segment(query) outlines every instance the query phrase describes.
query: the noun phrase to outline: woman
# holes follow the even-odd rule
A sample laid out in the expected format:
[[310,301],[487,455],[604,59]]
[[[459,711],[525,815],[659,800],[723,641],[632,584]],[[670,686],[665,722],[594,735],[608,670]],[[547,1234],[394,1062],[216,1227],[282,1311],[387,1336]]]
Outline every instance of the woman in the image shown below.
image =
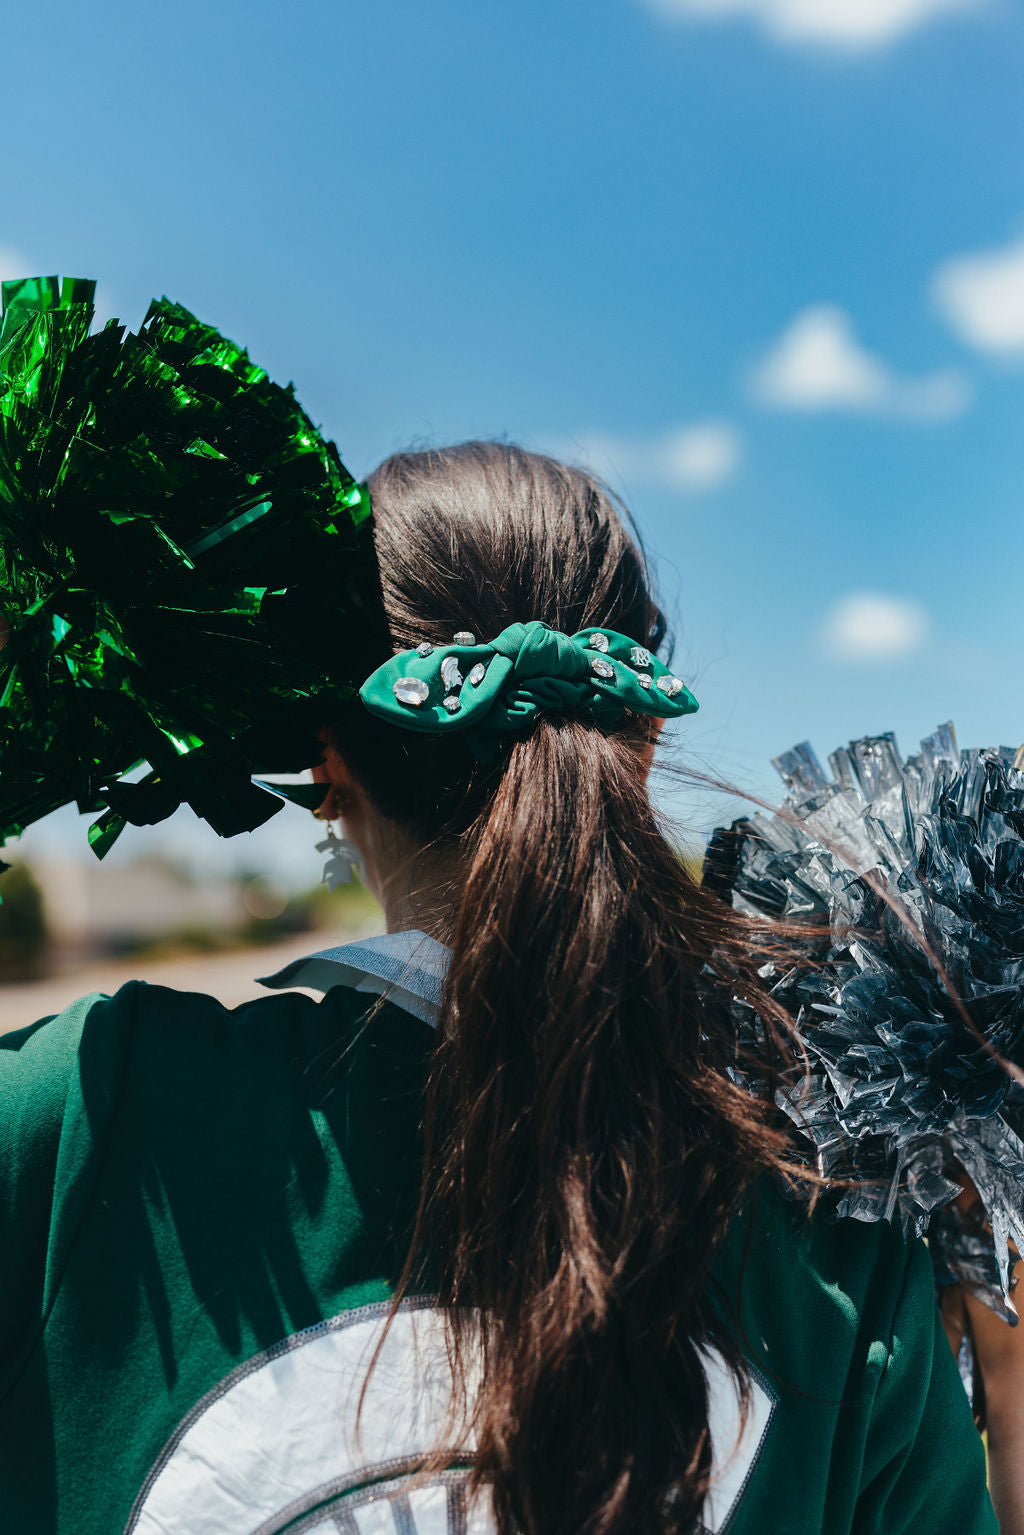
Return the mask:
[[[322,1001],[289,992],[229,1012],[212,999],[134,984],[1,1041],[0,1506],[10,1535],[122,1530],[187,1535],[293,1531],[524,1531],[531,1535],[612,1535],[618,1532],[994,1531],[980,1443],[936,1313],[928,1256],[888,1226],[817,1222],[778,1190],[799,1177],[783,1131],[731,1078],[730,995],[755,1004],[783,1046],[787,1022],[759,984],[765,938],[691,882],[663,835],[645,788],[660,718],[679,691],[613,709],[595,634],[639,676],[671,676],[651,657],[665,637],[640,554],[597,481],[517,448],[471,444],[388,460],[369,481],[391,649],[352,706],[324,724],[323,816],[341,819],[388,917],[386,938],[316,955],[271,982],[321,989]],[[425,717],[415,683],[428,676],[456,703]],[[496,657],[502,665],[492,708],[473,704]],[[485,677],[460,674],[479,636]]]

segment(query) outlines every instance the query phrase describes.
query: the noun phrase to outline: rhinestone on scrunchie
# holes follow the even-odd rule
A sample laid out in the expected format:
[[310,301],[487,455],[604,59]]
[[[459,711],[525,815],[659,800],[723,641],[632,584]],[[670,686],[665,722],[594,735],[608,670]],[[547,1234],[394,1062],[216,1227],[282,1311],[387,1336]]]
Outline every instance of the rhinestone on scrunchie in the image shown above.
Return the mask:
[[469,684],[475,687],[484,679],[486,672],[486,668],[483,663],[476,663],[471,669],[468,675],[468,680]]
[[419,706],[426,702],[429,696],[429,689],[426,683],[419,678],[409,677],[401,677],[394,682],[393,689],[395,696],[401,703],[413,706]]
[[671,699],[677,696],[684,690],[684,684],[681,679],[670,675],[663,675],[657,679],[656,687]]
[[464,679],[459,666],[458,659],[449,655],[442,660],[440,669],[442,681],[446,691],[451,692],[462,685]]
[[614,680],[615,676],[615,672],[614,667],[600,656],[595,656],[591,661],[591,669],[597,676],[605,680]]
[[469,631],[459,631],[454,636],[453,641],[457,646],[473,647],[476,643],[476,639],[474,634]]
[[421,657],[426,657],[433,653],[434,646],[429,642],[424,641],[418,644],[415,648],[416,654]]
[[608,651],[609,647],[609,642],[607,636],[602,633],[595,633],[590,636],[587,642],[588,646],[593,649],[603,653]]
[[455,694],[444,697],[443,704],[449,714],[453,714],[460,709],[460,700]]
[[634,667],[646,669],[650,667],[652,659],[651,655],[647,649],[641,646],[633,646],[630,651],[630,662]]
[[646,690],[650,690],[653,685],[653,678],[651,674],[644,672],[639,672],[636,677],[636,681],[640,687]]

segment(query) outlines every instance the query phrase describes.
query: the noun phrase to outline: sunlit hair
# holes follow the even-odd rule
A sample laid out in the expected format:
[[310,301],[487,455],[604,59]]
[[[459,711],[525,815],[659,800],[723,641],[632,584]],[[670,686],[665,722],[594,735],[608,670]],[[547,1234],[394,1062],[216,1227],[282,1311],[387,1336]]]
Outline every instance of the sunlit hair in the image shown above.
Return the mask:
[[[709,1270],[729,1226],[761,1173],[800,1177],[774,1112],[737,1086],[729,998],[738,993],[758,1010],[767,1042],[762,1074],[789,1058],[790,1021],[757,979],[774,938],[691,878],[649,801],[645,769],[652,722],[631,716],[607,733],[569,716],[543,715],[493,769],[478,766],[457,736],[416,736],[364,716],[337,729],[336,743],[377,808],[421,842],[449,849],[461,873],[451,940],[453,954],[427,1086],[424,1166],[418,1215],[395,1299],[429,1283],[446,1310],[457,1372],[482,1344],[483,1382],[477,1405],[475,1481],[490,1481],[501,1535],[655,1535],[696,1530],[711,1467],[707,1396],[699,1349],[712,1335],[745,1392],[747,1379],[738,1343],[716,1305]],[[460,629],[486,640],[511,622],[541,619],[568,633],[604,625],[656,651],[665,645],[665,620],[652,597],[642,550],[603,484],[583,472],[509,445],[470,444],[391,457],[370,478],[385,609],[394,649],[448,641]]]

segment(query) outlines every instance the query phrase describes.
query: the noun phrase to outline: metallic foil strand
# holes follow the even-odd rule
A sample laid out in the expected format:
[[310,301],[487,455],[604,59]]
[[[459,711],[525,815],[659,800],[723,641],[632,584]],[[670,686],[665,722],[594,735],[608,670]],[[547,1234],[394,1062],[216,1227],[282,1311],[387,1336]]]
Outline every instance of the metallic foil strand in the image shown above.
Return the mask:
[[[253,829],[282,806],[281,793],[252,783],[253,773],[292,773],[320,760],[317,734],[389,649],[379,610],[367,495],[296,402],[292,389],[279,387],[235,344],[168,299],[155,301],[136,333],[115,322],[91,334],[93,282],[49,277],[4,284],[0,338],[0,610],[8,632],[0,657],[0,843],[64,803],[103,813],[88,838],[101,858],[127,822],[150,825],[187,803],[223,836]],[[138,784],[125,778],[141,762],[151,770]]]
[[[856,740],[832,755],[830,778],[806,743],[775,760],[788,792],[778,816],[756,815],[714,835],[707,856],[706,879],[739,909],[762,918],[807,922],[806,959],[772,981],[773,993],[797,1021],[811,1064],[809,1081],[795,1072],[777,1100],[807,1144],[809,1157],[826,1176],[862,1180],[835,1202],[837,1215],[899,1220],[907,1230],[927,1234],[940,1279],[957,1278],[1012,1321],[1010,1240],[1024,1245],[1024,903],[1024,777],[1011,748],[961,752],[946,724],[904,762],[892,734]],[[967,1224],[953,1205],[962,1171],[974,1181],[987,1219]],[[760,1025],[749,1009],[736,1003],[738,1040],[744,1051],[757,1051]],[[760,1089],[753,1072],[739,1073],[753,1092]]]

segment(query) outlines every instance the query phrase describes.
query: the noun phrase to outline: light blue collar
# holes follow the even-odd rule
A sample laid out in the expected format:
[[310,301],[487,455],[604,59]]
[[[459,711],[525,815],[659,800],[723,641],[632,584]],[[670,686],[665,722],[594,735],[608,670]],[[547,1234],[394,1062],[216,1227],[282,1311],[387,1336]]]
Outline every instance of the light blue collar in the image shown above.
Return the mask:
[[445,945],[417,930],[379,935],[301,957],[269,977],[259,978],[260,984],[276,989],[301,987],[325,993],[338,985],[383,997],[434,1027],[439,1016],[443,984],[452,952]]

